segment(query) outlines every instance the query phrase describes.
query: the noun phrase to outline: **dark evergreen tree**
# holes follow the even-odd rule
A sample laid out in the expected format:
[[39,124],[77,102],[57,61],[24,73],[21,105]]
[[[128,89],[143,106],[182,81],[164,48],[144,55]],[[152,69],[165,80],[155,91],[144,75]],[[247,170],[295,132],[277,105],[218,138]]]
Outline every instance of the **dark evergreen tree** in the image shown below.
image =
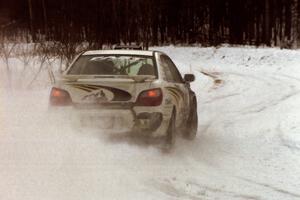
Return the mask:
[[78,43],[86,40],[96,48],[100,48],[103,44],[126,43],[135,42],[150,45],[185,43],[185,44],[198,43],[205,45],[217,45],[223,43],[259,45],[273,45],[296,48],[298,44],[299,18],[298,14],[300,7],[298,0],[84,0],[62,0],[58,1],[48,0],[0,0],[0,30],[2,35],[27,38],[35,41],[42,40],[59,41],[65,43]]

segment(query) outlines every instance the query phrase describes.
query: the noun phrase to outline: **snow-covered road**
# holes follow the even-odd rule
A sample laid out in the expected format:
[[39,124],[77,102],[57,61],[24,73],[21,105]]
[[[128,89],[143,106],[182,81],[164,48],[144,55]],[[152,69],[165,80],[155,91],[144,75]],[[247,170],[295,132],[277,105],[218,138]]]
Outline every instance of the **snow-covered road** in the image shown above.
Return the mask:
[[192,85],[198,96],[199,133],[195,141],[189,141],[179,138],[173,151],[168,153],[162,152],[157,146],[142,140],[122,135],[106,133],[98,130],[75,130],[67,114],[58,117],[48,112],[48,90],[18,91],[8,91],[2,87],[0,94],[0,199],[11,200],[35,200],[130,199],[193,199],[208,200],[212,199],[229,200],[233,199],[270,200],[293,200],[300,199],[300,67],[300,52],[275,49],[233,48],[224,47],[219,49],[211,48],[185,48],[163,47],[158,49],[166,52],[174,59],[183,73],[191,70],[197,75],[197,81]]

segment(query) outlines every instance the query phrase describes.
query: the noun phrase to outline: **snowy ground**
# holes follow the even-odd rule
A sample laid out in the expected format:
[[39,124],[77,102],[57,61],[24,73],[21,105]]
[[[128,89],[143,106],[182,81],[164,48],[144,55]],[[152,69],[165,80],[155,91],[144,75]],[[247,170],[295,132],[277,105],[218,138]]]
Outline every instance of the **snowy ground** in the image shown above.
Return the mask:
[[174,150],[166,154],[154,145],[145,143],[145,141],[120,135],[110,134],[97,130],[74,130],[67,115],[57,118],[48,112],[48,97],[49,89],[21,90],[10,91],[0,86],[0,199],[11,200],[36,200],[129,199],[192,199],[209,200],[213,199],[228,200],[234,199],[267,200],[292,200],[300,199],[300,59],[300,52],[275,49],[235,48],[224,47],[219,49],[211,48],[185,48],[163,47],[158,49],[168,53],[178,65],[182,72],[194,72],[198,80],[192,85],[198,96],[199,131],[197,139],[191,142],[179,138]]

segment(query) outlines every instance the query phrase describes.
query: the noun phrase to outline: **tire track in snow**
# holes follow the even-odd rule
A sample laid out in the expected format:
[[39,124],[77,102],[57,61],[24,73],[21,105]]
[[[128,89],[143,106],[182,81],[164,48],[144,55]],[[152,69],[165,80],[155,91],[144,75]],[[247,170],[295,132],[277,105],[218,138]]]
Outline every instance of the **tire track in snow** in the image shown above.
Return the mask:
[[300,198],[300,194],[299,194],[292,192],[289,191],[275,186],[273,186],[269,184],[258,182],[247,178],[241,177],[236,177],[238,178],[249,183],[256,184],[254,185],[259,185],[272,190],[279,193],[290,196],[296,198]]
[[[215,73],[219,75],[224,74],[231,74],[239,76],[245,78],[245,79],[250,78],[264,83],[269,86],[273,87],[277,87],[276,86],[273,82],[275,81],[280,83],[280,85],[288,89],[284,89],[281,91],[288,91],[287,94],[282,95],[274,100],[267,102],[262,101],[244,108],[244,110],[248,110],[249,111],[244,111],[240,113],[244,115],[247,114],[257,114],[276,106],[290,99],[299,95],[300,95],[299,85],[296,85],[300,83],[300,78],[295,77],[283,74],[271,74],[271,76],[266,76],[263,78],[258,77],[251,75],[245,75],[240,73],[232,72],[227,72],[219,73],[215,72],[213,76],[215,78],[221,79],[221,77],[216,77]],[[280,127],[282,125],[279,125],[278,131],[280,140],[283,145],[291,149],[291,150],[295,150],[299,151],[300,150],[300,146],[297,142],[284,138],[284,136],[283,132]],[[242,93],[235,93],[227,95],[226,95],[214,98],[214,99],[207,101],[203,103],[212,103],[223,99],[240,95]],[[292,84],[291,85],[291,80],[296,83]],[[253,107],[257,107],[255,108],[253,110]],[[264,79],[268,78],[268,80]],[[247,109],[252,109],[250,110]]]
[[[244,78],[243,79],[243,80],[252,79],[256,81],[263,82],[265,86],[266,85],[271,87],[272,85],[272,81],[269,81],[264,78],[261,78],[253,75],[247,74],[248,75],[235,72],[209,72],[202,70],[200,70],[201,73],[213,79],[214,82],[212,88],[211,86],[211,90],[212,90],[220,89],[218,88],[222,85],[223,87],[227,81],[225,81],[224,75],[233,75]],[[223,100],[224,99],[241,95],[244,93],[247,93],[248,90],[252,88],[246,88],[240,92],[233,92],[229,94],[215,97],[215,98],[203,102],[204,104],[213,103],[219,100]],[[254,104],[247,106],[249,107],[243,108],[246,109],[253,108],[253,106],[260,106],[260,108],[263,103],[264,105],[264,101],[261,101],[261,102]],[[249,111],[249,113],[253,113],[257,112],[261,109],[264,109],[264,107],[253,111]],[[246,113],[240,113],[243,114],[248,114],[248,112],[244,112]]]
[[216,101],[221,100],[232,97],[240,95],[240,93],[233,93],[231,94],[219,96],[213,99],[203,102],[203,104],[207,104],[212,103]]
[[[285,135],[282,126],[283,128],[282,122],[283,124],[282,120],[278,125],[277,129],[279,139],[283,146],[284,146],[295,152],[299,153],[300,148],[300,144],[299,141],[296,141],[291,138],[289,138],[286,136]],[[293,89],[296,90],[295,87],[296,88],[300,88],[300,78],[284,74],[280,74],[280,76],[290,81],[291,80],[298,84],[296,85],[292,85]],[[295,130],[299,121],[298,119],[297,122],[295,122],[294,126],[290,127],[289,133],[289,135],[295,133],[293,134],[297,133],[297,130]],[[290,99],[290,98],[298,96],[300,94],[300,90],[297,90],[297,92],[296,92],[288,98],[284,99],[286,100]],[[295,118],[297,118],[296,116]]]
[[276,106],[285,101],[291,98],[300,94],[300,91],[295,91],[297,92],[292,92],[286,95],[285,95],[278,99],[273,101],[274,102],[266,103],[266,105],[260,104],[256,104],[252,106],[260,106],[259,108],[249,111],[243,112],[243,114],[247,114],[260,113],[266,110]]
[[171,197],[173,197],[181,199],[186,198],[196,200],[209,199],[213,198],[216,194],[220,195],[224,198],[228,199],[228,198],[232,199],[249,200],[262,200],[262,197],[256,195],[246,194],[241,193],[223,189],[219,188],[212,187],[204,184],[199,184],[193,181],[185,181],[179,182],[179,180],[175,178],[171,178],[173,179],[166,179],[158,181],[153,180],[149,182],[148,183],[149,186]]
[[299,152],[300,150],[300,144],[299,144],[295,141],[294,141],[291,139],[289,139],[284,136],[284,132],[282,130],[281,125],[282,127],[281,123],[280,123],[277,128],[278,134],[280,141],[282,144],[284,146],[288,148],[294,152],[294,151]]
[[[239,116],[247,114],[253,114],[251,113],[259,114],[266,110],[271,109],[284,102],[291,99],[296,96],[300,95],[299,85],[300,79],[282,74],[263,74],[263,77],[256,76],[249,74],[244,74],[232,72],[223,72],[221,73],[213,73],[213,76],[209,75],[212,79],[222,79],[224,83],[229,82],[230,77],[225,77],[222,75],[233,75],[238,76],[242,78],[246,81],[248,80],[255,83],[258,83],[257,88],[259,90],[266,90],[267,95],[262,97],[258,96],[258,102],[251,105],[251,100],[247,106],[240,111],[235,112]],[[271,184],[256,182],[249,179],[239,178],[249,183],[261,186],[270,190],[273,192],[279,193],[282,195],[287,196],[287,198],[300,199],[300,194],[283,189],[279,187],[273,186]],[[235,93],[216,97],[204,102],[205,104],[209,103],[213,103],[219,100],[224,100],[222,99],[238,96],[243,94],[241,93]],[[280,134],[281,143],[285,146],[294,150],[298,150],[300,149],[297,144],[286,140],[283,136],[283,134]],[[215,74],[219,74],[217,78]],[[224,78],[229,78],[228,81]],[[261,88],[260,83],[262,86]]]
[[[206,76],[207,76],[213,79],[213,87],[212,85],[211,90],[215,90],[219,88],[220,86],[225,84],[225,81],[219,77],[221,73],[217,72],[209,72],[202,70],[199,71]],[[238,93],[234,92],[226,95],[222,95],[214,98],[215,99],[208,100],[203,102],[203,104],[207,104],[212,103],[216,101],[221,100],[232,97],[240,95],[240,93]]]
[[220,76],[219,72],[209,72],[202,70],[199,71],[204,75],[209,77],[212,78],[214,83],[211,89],[216,89],[222,85],[224,84],[224,80],[219,78],[219,74]]
[[[240,113],[244,115],[247,114],[260,113],[285,101],[291,98],[300,94],[300,90],[296,90],[294,85],[285,85],[281,82],[284,80],[280,79],[281,78],[291,78],[279,75],[281,74],[277,75],[280,78],[278,78],[273,76],[264,76],[263,78],[252,75],[233,72],[222,72],[225,74],[239,76],[245,79],[245,80],[250,78],[251,79],[261,82],[272,90],[272,88],[279,86],[284,87],[281,91],[288,91],[288,92],[279,97],[278,96],[277,92],[274,100],[268,101],[263,100],[257,103],[250,105],[242,110],[246,110],[242,112]],[[286,83],[290,84],[290,81]]]

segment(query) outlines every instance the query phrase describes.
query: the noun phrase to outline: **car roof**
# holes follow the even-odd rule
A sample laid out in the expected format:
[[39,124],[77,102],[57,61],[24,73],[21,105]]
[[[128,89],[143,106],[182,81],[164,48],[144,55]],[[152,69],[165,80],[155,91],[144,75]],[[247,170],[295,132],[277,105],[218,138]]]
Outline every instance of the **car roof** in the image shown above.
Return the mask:
[[143,50],[94,50],[92,51],[87,51],[82,54],[83,55],[130,55],[147,56],[153,56],[155,51]]

